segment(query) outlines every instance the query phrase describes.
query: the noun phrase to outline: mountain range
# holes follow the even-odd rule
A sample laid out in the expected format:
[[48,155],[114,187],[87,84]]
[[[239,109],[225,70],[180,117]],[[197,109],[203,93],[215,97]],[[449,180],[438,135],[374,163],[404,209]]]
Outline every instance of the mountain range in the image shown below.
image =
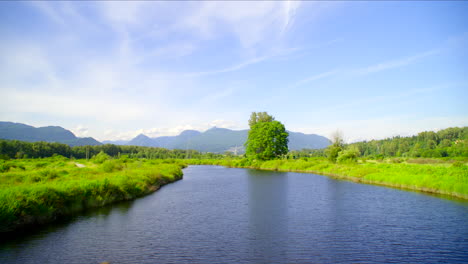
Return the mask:
[[58,126],[35,127],[24,124],[19,123],[7,122],[0,122],[0,138],[2,139],[17,140],[31,142],[41,141],[52,142],[56,142],[66,144],[72,146],[97,145],[103,144],[91,137],[87,137],[81,138],[77,137],[70,131]]
[[[151,138],[145,135],[141,134],[127,142],[103,141],[105,143],[144,146],[159,147],[171,149],[194,149],[203,152],[214,152],[221,153],[227,151],[236,152],[240,153],[244,152],[244,144],[247,140],[248,130],[233,130],[214,127],[203,132],[192,130],[186,130],[177,136],[166,136]],[[312,134],[306,134],[289,131],[289,142],[288,146],[290,150],[298,150],[306,148],[311,149],[318,149],[327,147],[330,143],[329,139],[320,135]]]
[[[102,143],[90,137],[82,138],[77,137],[70,131],[58,126],[35,127],[19,123],[7,122],[0,122],[0,139],[18,140],[32,142],[38,141],[55,142],[63,143],[72,146],[94,145],[107,144],[158,147],[170,149],[192,149],[203,152],[208,152],[221,153],[228,151],[239,153],[244,153],[244,144],[247,140],[248,130],[233,130],[214,127],[203,132],[192,130],[186,130],[176,136],[164,136],[152,138],[145,135],[141,134],[129,141],[103,141]],[[329,139],[315,134],[306,134],[289,131],[289,142],[288,146],[290,150],[298,150],[306,148],[311,149],[318,149],[327,147],[330,143]]]

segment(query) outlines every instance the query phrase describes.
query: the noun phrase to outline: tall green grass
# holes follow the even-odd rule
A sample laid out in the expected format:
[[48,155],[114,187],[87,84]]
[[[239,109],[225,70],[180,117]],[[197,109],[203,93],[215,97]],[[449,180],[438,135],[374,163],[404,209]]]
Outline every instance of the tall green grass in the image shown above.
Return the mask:
[[456,197],[464,199],[468,199],[468,166],[462,162],[448,163],[419,164],[414,162],[410,163],[404,162],[399,163],[391,162],[375,162],[371,161],[360,163],[332,163],[323,158],[308,158],[310,159],[287,160],[277,160],[263,161],[243,159],[223,160],[184,160],[188,164],[196,165],[204,164],[219,165],[231,167],[250,168],[268,170],[315,173],[358,182],[382,185],[420,191],[442,194]]
[[88,208],[101,206],[118,201],[127,200],[144,195],[157,189],[162,185],[182,178],[182,165],[173,163],[164,163],[160,161],[130,160],[117,160],[107,159],[96,162],[77,161],[87,167],[78,168],[74,162],[62,157],[53,158],[20,160],[0,162],[0,168],[4,168],[0,175],[0,232],[11,231],[26,225],[39,224],[52,221],[59,216],[68,214]]

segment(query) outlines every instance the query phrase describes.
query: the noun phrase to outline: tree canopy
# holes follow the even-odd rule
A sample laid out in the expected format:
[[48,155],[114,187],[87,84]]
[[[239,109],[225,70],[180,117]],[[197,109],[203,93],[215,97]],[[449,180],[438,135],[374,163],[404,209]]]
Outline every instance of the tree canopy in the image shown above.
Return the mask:
[[252,112],[251,116],[249,120],[249,124],[250,128],[256,124],[262,122],[271,122],[275,120],[273,116],[267,114],[269,113],[266,112]]
[[250,128],[247,141],[246,142],[246,156],[253,158],[263,160],[273,159],[279,157],[288,153],[288,133],[282,123],[273,119],[275,118],[264,112],[253,112],[249,121]]

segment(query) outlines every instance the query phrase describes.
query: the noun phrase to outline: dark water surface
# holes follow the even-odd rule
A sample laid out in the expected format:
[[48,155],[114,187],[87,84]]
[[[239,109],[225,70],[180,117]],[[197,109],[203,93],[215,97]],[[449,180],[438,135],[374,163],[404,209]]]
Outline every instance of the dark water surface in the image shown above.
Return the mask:
[[468,262],[468,203],[440,198],[424,194],[330,179],[326,177],[309,174],[287,173],[228,168],[212,166],[191,166],[184,170],[184,179],[164,187],[155,193],[132,202],[127,202],[86,213],[67,221],[49,226],[26,236],[18,236],[0,244],[0,263],[99,263],[105,261],[116,263],[373,263],[457,263]]

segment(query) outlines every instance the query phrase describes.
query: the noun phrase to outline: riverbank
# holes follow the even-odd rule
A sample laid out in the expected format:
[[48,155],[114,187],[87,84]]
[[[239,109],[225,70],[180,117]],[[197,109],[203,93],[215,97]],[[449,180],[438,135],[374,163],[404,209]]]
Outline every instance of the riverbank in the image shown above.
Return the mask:
[[437,194],[445,195],[462,199],[468,200],[468,166],[458,163],[453,163],[420,164],[401,162],[403,163],[392,163],[371,161],[359,163],[332,163],[325,159],[319,158],[312,158],[307,160],[290,160],[250,161],[246,159],[220,160],[181,160],[178,162],[184,162],[191,165],[218,165],[230,167],[245,168],[290,172],[313,173],[356,182],[386,186],[391,187]]
[[134,199],[155,191],[164,185],[183,178],[182,169],[183,165],[154,160],[109,159],[89,161],[82,160],[78,161],[81,166],[76,166],[75,162],[63,157],[40,159],[24,159],[8,161],[2,161],[0,165],[0,232],[10,232],[24,227],[37,225],[51,222],[61,216],[73,214],[89,208],[98,207],[121,201]]

